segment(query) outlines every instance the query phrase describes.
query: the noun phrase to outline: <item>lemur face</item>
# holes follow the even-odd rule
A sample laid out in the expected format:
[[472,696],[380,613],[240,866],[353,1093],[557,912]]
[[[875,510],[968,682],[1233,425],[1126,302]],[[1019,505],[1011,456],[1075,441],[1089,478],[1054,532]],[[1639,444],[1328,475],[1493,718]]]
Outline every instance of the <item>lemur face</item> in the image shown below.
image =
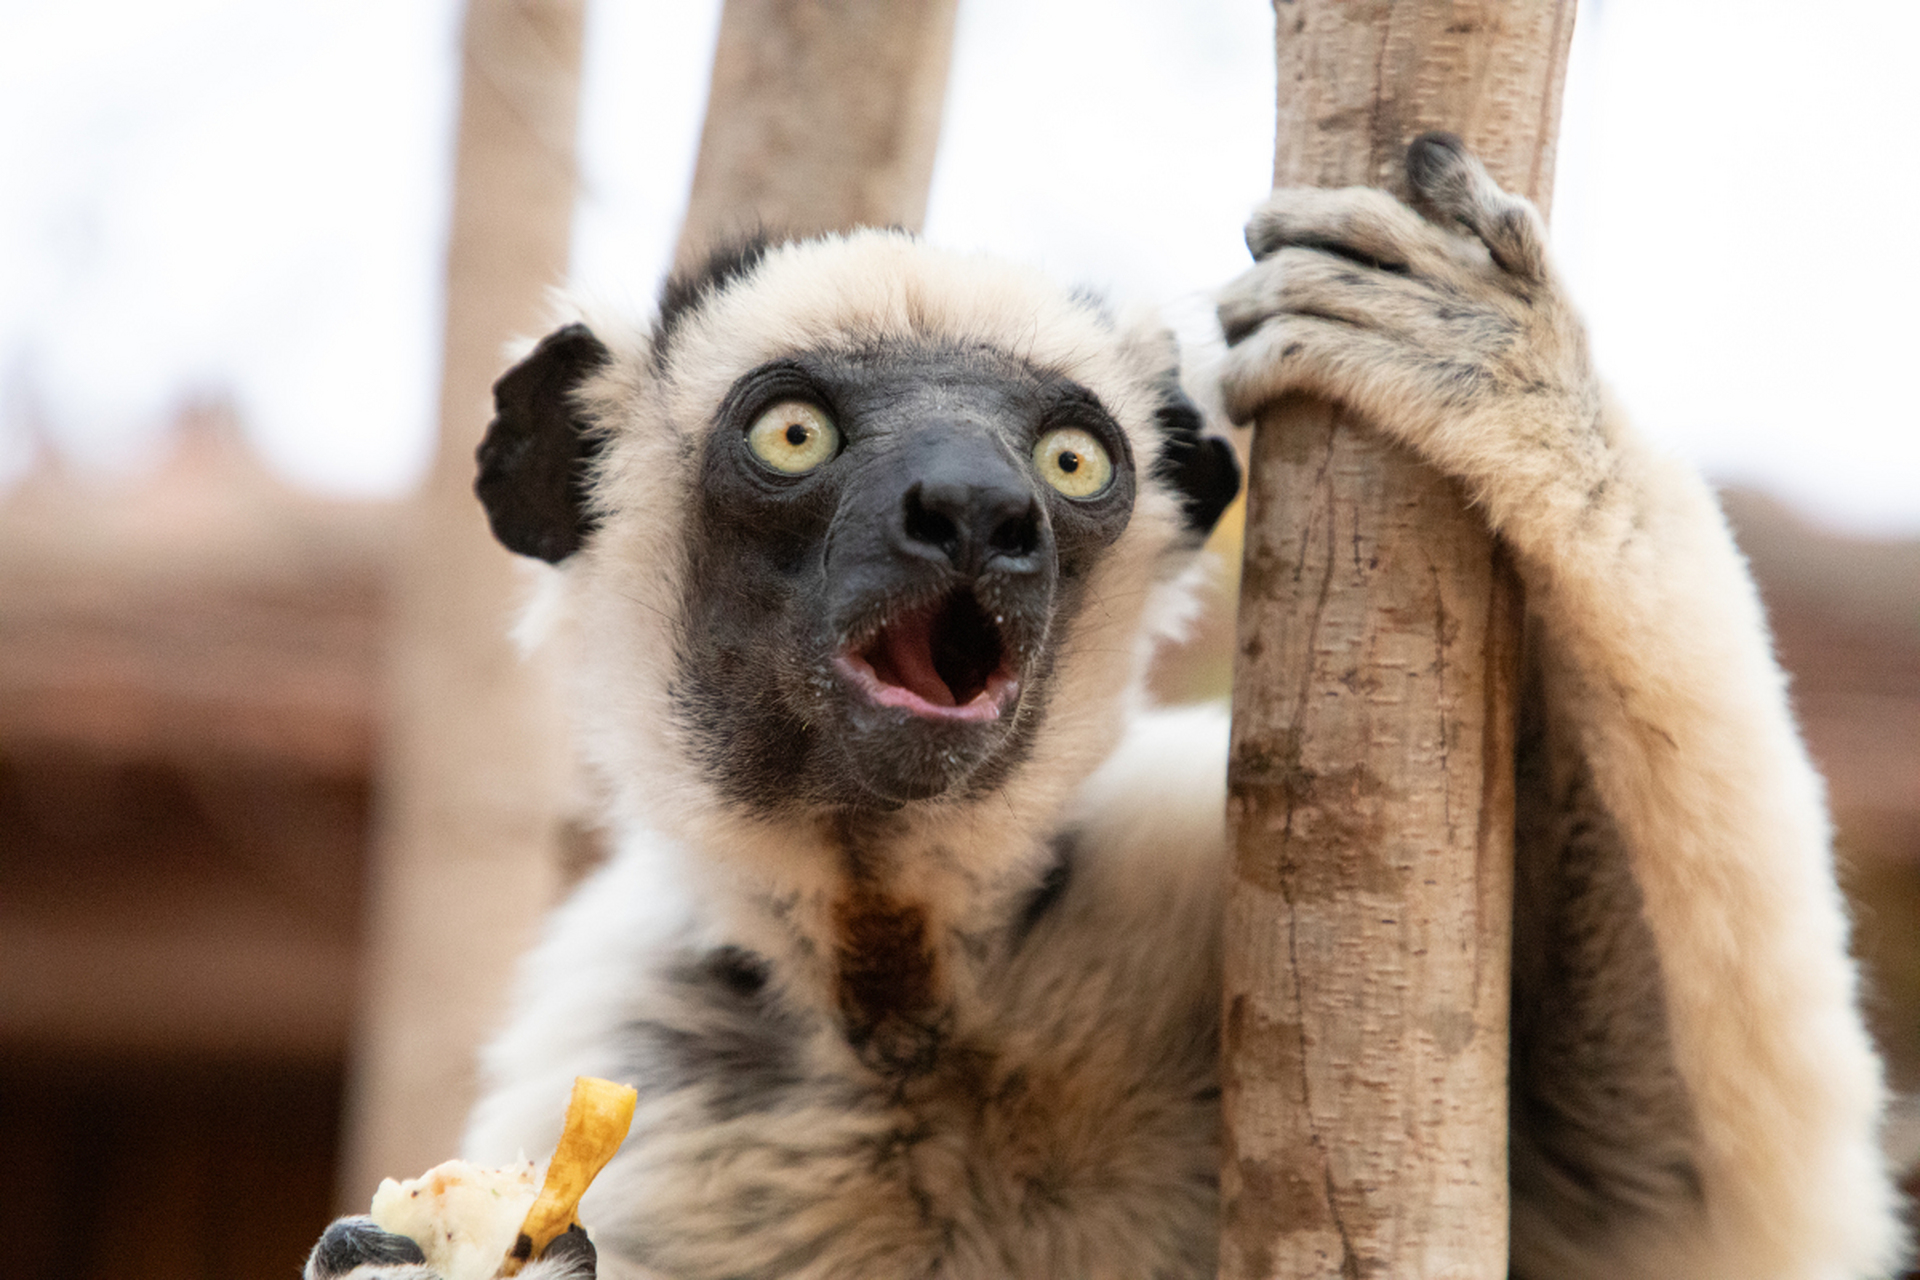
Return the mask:
[[1125,530],[1135,499],[1134,461],[1125,434],[1090,390],[999,352],[895,341],[859,351],[800,351],[759,366],[732,383],[705,441],[690,533],[689,642],[681,655],[678,688],[728,792],[738,796],[803,795],[836,805],[887,804],[938,797],[1005,755],[1016,754],[1044,711],[1055,639],[1085,600],[1081,588],[1093,563]]
[[[627,619],[595,630],[587,665],[600,664],[604,702],[641,683],[626,712],[593,707],[615,736],[673,731],[659,758],[696,762],[702,783],[739,809],[763,814],[893,808],[995,793],[1032,754],[1051,717],[1097,697],[1116,704],[1128,677],[1138,618],[1171,550],[1191,550],[1238,488],[1238,471],[1224,442],[1201,437],[1198,413],[1179,390],[1170,344],[1118,325],[1099,305],[1017,272],[994,275],[893,232],[745,251],[670,285],[645,342],[607,342],[580,324],[558,331],[500,381],[478,488],[502,542],[597,582],[581,599],[641,602]],[[1081,656],[1061,670],[1068,638]]]

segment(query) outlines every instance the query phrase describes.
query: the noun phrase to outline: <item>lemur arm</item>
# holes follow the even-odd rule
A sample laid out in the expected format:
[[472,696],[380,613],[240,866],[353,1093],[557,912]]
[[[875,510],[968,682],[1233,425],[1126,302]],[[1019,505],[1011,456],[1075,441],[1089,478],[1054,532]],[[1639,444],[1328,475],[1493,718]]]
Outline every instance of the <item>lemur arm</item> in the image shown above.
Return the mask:
[[1832,874],[1822,785],[1799,741],[1757,596],[1707,485],[1635,435],[1603,394],[1589,364],[1585,336],[1546,259],[1543,225],[1530,204],[1501,190],[1455,140],[1429,135],[1408,154],[1414,197],[1431,221],[1373,189],[1277,191],[1248,227],[1257,264],[1226,292],[1219,311],[1231,348],[1221,375],[1229,411],[1243,421],[1282,395],[1302,393],[1338,402],[1458,480],[1513,551],[1525,584],[1553,716],[1580,755],[1628,858],[1657,954],[1672,1060],[1692,1115],[1691,1155],[1699,1201],[1679,1227],[1620,1250],[1665,1274],[1728,1276],[1875,1275],[1899,1253],[1900,1232],[1876,1134],[1883,1095],[1877,1062],[1857,1014],[1845,916]]

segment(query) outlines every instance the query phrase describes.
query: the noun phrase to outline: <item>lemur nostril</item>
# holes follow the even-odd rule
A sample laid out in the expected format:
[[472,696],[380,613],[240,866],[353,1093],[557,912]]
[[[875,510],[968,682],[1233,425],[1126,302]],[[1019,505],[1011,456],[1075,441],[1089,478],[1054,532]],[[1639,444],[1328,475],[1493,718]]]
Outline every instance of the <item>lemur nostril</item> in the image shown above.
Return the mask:
[[1003,520],[993,529],[988,542],[989,550],[997,555],[1015,557],[1030,555],[1037,549],[1039,538],[1039,511],[1037,503],[1030,501],[1025,511],[1017,515]]
[[915,484],[905,494],[903,530],[910,539],[939,549],[952,558],[956,553],[960,540],[960,529],[954,520],[944,512],[928,507],[923,500],[922,485]]
[[941,478],[916,482],[907,489],[902,500],[901,531],[909,542],[940,551],[955,568],[968,575],[983,572],[992,561],[1030,556],[1042,543],[1041,510],[1028,488],[990,476],[984,480]]

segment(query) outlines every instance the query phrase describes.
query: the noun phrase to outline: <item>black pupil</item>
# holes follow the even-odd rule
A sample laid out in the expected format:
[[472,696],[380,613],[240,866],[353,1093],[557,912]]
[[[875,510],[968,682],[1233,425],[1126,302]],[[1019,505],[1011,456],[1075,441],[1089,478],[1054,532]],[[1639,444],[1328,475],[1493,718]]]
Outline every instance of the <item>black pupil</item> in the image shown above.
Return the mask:
[[1070,474],[1075,472],[1080,468],[1081,460],[1079,453],[1067,449],[1059,455],[1058,466],[1064,472]]
[[797,448],[806,444],[809,437],[809,430],[805,424],[797,422],[787,426],[785,430],[785,439],[792,446]]

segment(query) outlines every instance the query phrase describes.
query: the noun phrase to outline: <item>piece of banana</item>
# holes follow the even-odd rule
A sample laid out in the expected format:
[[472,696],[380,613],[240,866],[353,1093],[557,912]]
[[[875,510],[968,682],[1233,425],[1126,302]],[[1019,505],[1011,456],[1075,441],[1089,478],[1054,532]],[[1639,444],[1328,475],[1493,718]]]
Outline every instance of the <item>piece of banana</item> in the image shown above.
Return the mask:
[[501,1275],[516,1276],[527,1260],[538,1256],[549,1244],[576,1222],[578,1203],[590,1184],[617,1152],[630,1127],[636,1106],[637,1090],[602,1078],[576,1077],[567,1108],[563,1131],[549,1164],[540,1193],[525,1218],[519,1234],[502,1267]]
[[637,1096],[633,1088],[598,1078],[576,1077],[561,1137],[542,1178],[539,1166],[532,1161],[496,1169],[450,1160],[411,1180],[385,1179],[374,1195],[370,1212],[376,1227],[411,1238],[420,1245],[429,1267],[446,1280],[486,1280],[513,1275],[576,1222],[578,1201],[589,1185],[616,1153],[632,1122]]

